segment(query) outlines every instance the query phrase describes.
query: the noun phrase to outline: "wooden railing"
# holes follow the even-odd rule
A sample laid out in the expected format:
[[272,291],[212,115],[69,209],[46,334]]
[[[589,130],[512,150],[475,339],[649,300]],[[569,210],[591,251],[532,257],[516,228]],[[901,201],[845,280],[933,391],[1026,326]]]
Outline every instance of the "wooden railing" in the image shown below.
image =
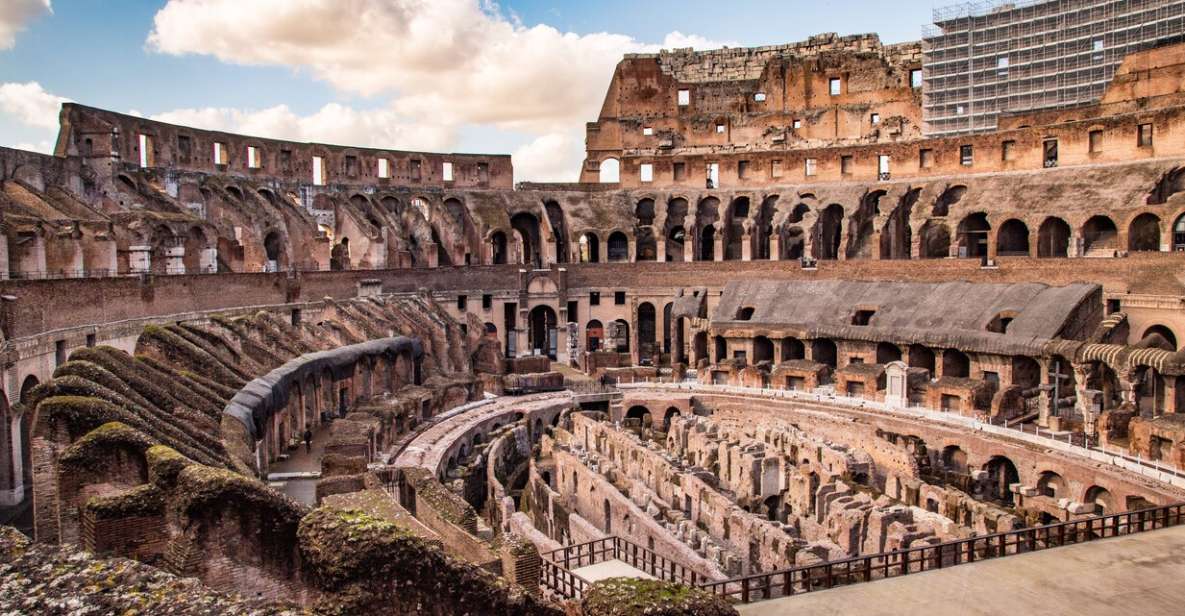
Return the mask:
[[1099,516],[889,552],[863,556],[701,584],[700,588],[731,600],[747,603],[955,566],[967,563],[1180,525],[1185,521],[1185,504],[1174,504],[1151,509]]

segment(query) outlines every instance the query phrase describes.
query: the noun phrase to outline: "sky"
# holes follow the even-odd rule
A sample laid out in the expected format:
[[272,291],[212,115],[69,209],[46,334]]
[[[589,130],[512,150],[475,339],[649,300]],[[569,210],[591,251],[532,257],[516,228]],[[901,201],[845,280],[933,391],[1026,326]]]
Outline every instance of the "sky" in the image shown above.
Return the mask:
[[917,40],[934,7],[950,4],[949,0],[897,0],[888,11],[884,0],[736,0],[711,2],[699,0],[587,0],[563,2],[548,0],[97,0],[0,0],[0,145],[50,153],[57,136],[57,111],[64,100],[186,125],[283,139],[411,150],[513,154],[517,181],[575,181],[583,155],[584,123],[595,120],[614,68],[623,54],[679,47],[703,49],[788,43],[822,32],[845,34],[877,32],[886,43]]

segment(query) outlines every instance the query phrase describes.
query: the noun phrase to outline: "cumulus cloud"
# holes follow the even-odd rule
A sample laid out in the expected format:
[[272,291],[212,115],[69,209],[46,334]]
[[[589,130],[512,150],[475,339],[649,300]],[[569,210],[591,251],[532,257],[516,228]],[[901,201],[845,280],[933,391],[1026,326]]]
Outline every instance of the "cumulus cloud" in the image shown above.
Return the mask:
[[[538,136],[537,140],[521,149],[523,159],[551,167],[557,163],[535,157],[536,153],[564,142],[568,150],[562,158],[571,160],[583,145],[569,131],[597,116],[614,67],[623,54],[679,47],[714,48],[722,45],[699,36],[672,32],[659,44],[644,43],[625,35],[602,32],[582,35],[562,32],[548,25],[525,26],[500,14],[496,5],[485,0],[256,0],[171,0],[157,13],[146,45],[159,53],[208,55],[228,63],[287,67],[307,72],[343,92],[363,96],[390,95],[390,110],[401,117],[435,127],[489,124]],[[574,179],[580,157],[575,157],[577,164],[566,173],[566,179]]]
[[579,132],[568,131],[545,134],[518,148],[511,154],[516,176],[527,180],[541,182],[571,182],[577,180],[580,166],[584,156],[583,137]]
[[14,46],[16,34],[25,28],[28,23],[43,14],[51,12],[51,0],[3,0],[0,4],[0,49],[9,49]]
[[56,129],[58,125],[58,117],[61,104],[70,100],[50,93],[37,82],[18,83],[9,82],[0,84],[0,112],[13,116],[20,123],[36,128]]
[[299,115],[284,104],[259,110],[246,110],[214,107],[182,109],[150,115],[150,119],[193,127],[288,140],[351,145],[366,147],[395,147],[425,150],[443,150],[449,148],[455,140],[455,131],[451,126],[433,125],[412,122],[391,109],[359,110],[336,103],[330,103],[311,115]]

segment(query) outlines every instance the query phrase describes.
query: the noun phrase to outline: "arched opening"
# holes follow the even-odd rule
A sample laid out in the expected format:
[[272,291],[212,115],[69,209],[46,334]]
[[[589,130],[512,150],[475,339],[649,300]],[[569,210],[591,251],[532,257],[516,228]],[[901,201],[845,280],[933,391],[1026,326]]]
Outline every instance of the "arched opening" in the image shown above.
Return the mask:
[[631,349],[630,342],[630,326],[628,322],[623,319],[618,319],[613,322],[616,324],[617,330],[615,341],[616,343],[616,352],[621,353],[630,353]]
[[1012,357],[1012,384],[1028,390],[1038,387],[1041,383],[1041,368],[1039,363],[1034,359],[1030,357],[1017,355]]
[[729,207],[730,213],[726,220],[724,250],[723,260],[739,260],[743,257],[744,224],[750,212],[750,198],[741,196],[734,199]]
[[642,358],[649,358],[659,353],[656,347],[656,311],[653,305],[648,302],[644,302],[638,305],[637,317],[639,356]]
[[1169,351],[1176,351],[1178,346],[1177,338],[1171,329],[1166,326],[1157,324],[1149,327],[1145,331],[1138,346],[1145,348],[1158,348]]
[[646,417],[650,416],[649,408],[640,405],[636,405],[629,408],[625,416],[626,420],[637,420],[640,425],[644,426]]
[[715,258],[715,237],[716,235],[714,226],[708,225],[701,228],[700,241],[700,246],[699,261],[713,261]]
[[943,258],[950,256],[950,234],[946,225],[940,222],[927,221],[923,226],[920,232],[920,258],[932,259]]
[[681,413],[679,409],[674,407],[669,407],[664,414],[664,431],[669,432],[673,418],[681,417]]
[[753,363],[756,364],[763,362],[772,362],[774,358],[774,349],[772,341],[767,336],[756,336],[753,341]]
[[499,265],[507,263],[507,241],[506,234],[501,231],[497,231],[491,235],[491,241],[492,253],[491,258],[492,264]]
[[1014,503],[1014,495],[1010,486],[1019,483],[1019,473],[1011,460],[1003,456],[993,456],[985,465],[983,470],[987,471],[986,492],[985,496],[989,499],[1011,507]]
[[949,215],[950,207],[960,201],[967,191],[966,186],[956,185],[948,188],[942,193],[936,201],[932,210],[932,217],[944,217]]
[[673,303],[669,302],[664,307],[663,312],[662,335],[662,352],[666,354],[670,353],[672,344],[671,336]]
[[273,272],[278,271],[283,267],[283,243],[280,234],[276,231],[271,231],[264,237],[264,246],[267,262],[266,269]]
[[604,336],[603,325],[601,321],[594,319],[587,322],[585,336],[586,338],[585,347],[588,352],[594,352],[601,349]]
[[714,361],[717,363],[724,361],[727,357],[727,343],[725,339],[719,335],[714,338],[714,349],[715,347]]
[[829,339],[823,338],[811,340],[812,356],[813,361],[829,366],[833,369],[837,367],[837,346],[835,342]]
[[1117,227],[1112,220],[1106,216],[1098,215],[1087,220],[1082,229],[1083,251],[1088,256],[1111,256],[1118,247]]
[[912,231],[909,222],[912,215],[912,209],[920,194],[921,189],[913,189],[902,197],[898,205],[889,215],[881,231],[880,244],[881,260],[911,259]]
[[780,245],[781,257],[782,260],[799,260],[804,256],[805,236],[803,229],[798,226],[794,226],[784,225],[781,234]]
[[544,203],[544,209],[550,225],[555,244],[555,257],[557,263],[567,263],[569,259],[568,233],[566,225],[566,218],[562,209],[556,201],[548,201]]
[[629,256],[628,240],[626,236],[623,232],[618,231],[610,234],[607,243],[607,253],[608,261],[615,262],[628,261]]
[[956,349],[945,349],[942,355],[942,377],[951,377],[968,378],[970,374],[970,361],[968,356],[964,353]]
[[818,260],[831,260],[838,259],[840,251],[844,210],[839,204],[831,204],[820,214],[812,230],[814,250],[814,258]]
[[1165,407],[1164,403],[1166,390],[1164,377],[1158,370],[1150,366],[1137,366],[1134,372],[1134,380],[1133,384],[1136,406],[1143,415],[1157,417],[1163,413]]
[[350,270],[352,262],[350,251],[350,242],[348,237],[342,237],[340,241],[331,249],[331,270],[338,271]]
[[957,229],[957,234],[960,244],[960,257],[980,258],[988,254],[988,237],[991,227],[987,220],[986,213],[978,212],[969,215],[960,222]]
[[931,375],[935,375],[936,363],[935,355],[932,349],[922,345],[914,344],[909,346],[908,353],[908,365],[912,368],[923,368],[929,371]]
[[620,183],[620,162],[614,158],[609,158],[601,161],[599,168],[599,183]]
[[1180,215],[1173,224],[1172,245],[1172,251],[1185,251],[1185,214]]
[[1058,217],[1048,217],[1042,222],[1038,232],[1038,245],[1037,256],[1041,258],[1064,258],[1068,256],[1069,242],[1071,234],[1071,229],[1068,223]]
[[901,348],[894,344],[886,342],[881,342],[877,344],[876,355],[876,363],[881,364],[887,364],[896,361],[900,361],[902,358]]
[[1016,219],[1009,219],[1001,225],[997,235],[997,254],[1001,256],[1028,256],[1030,248],[1029,243],[1029,231],[1024,222]]
[[521,259],[520,263],[537,268],[542,268],[542,261],[539,224],[539,219],[534,215],[523,211],[511,217],[510,222],[518,237],[522,249],[520,253]]
[[595,263],[600,261],[599,250],[599,240],[595,233],[591,232],[586,232],[579,237],[579,261],[583,263]]
[[769,260],[771,256],[770,240],[773,232],[773,222],[779,197],[772,194],[764,199],[754,221],[753,242],[752,251],[753,259],[760,260]]
[[1087,489],[1084,496],[1083,502],[1094,507],[1093,513],[1096,515],[1103,515],[1115,512],[1114,499],[1108,489],[1095,485]]
[[715,246],[716,234],[715,224],[719,216],[719,200],[714,197],[708,197],[701,200],[697,206],[696,223],[698,234],[697,239],[699,243],[697,256],[699,261],[713,261],[716,257],[716,250]]
[[1159,217],[1151,213],[1145,213],[1136,217],[1129,226],[1128,239],[1128,250],[1133,252],[1140,251],[1160,251],[1161,222]]
[[781,350],[780,357],[781,361],[799,360],[805,358],[805,346],[801,340],[792,337],[788,337],[781,340]]
[[207,237],[203,229],[198,226],[192,226],[185,239],[183,260],[185,271],[189,273],[213,273],[217,271],[216,263],[209,263],[203,270],[202,263],[203,255],[209,244]]
[[557,346],[556,313],[550,306],[541,305],[533,308],[529,314],[529,338],[528,342],[534,354],[546,355],[552,359],[556,359]]
[[639,227],[635,233],[635,261],[656,261],[658,257],[657,252],[657,244],[652,227]]
[[967,454],[958,445],[949,445],[942,450],[941,457],[941,463],[944,470],[951,473],[962,474],[967,474]]
[[887,192],[883,190],[873,190],[864,196],[854,214],[848,219],[848,241],[845,253],[847,258],[851,259],[862,258],[871,258],[873,247],[870,242],[873,233],[876,220],[880,213],[880,200]]
[[436,248],[437,258],[437,265],[443,267],[452,266],[454,263],[451,255],[437,228],[438,225],[435,223],[429,227],[431,239]]
[[708,356],[708,348],[707,333],[705,332],[701,331],[696,333],[693,338],[692,345],[693,354],[697,361],[706,360]]
[[664,225],[664,236],[666,240],[665,260],[669,262],[685,261],[685,235],[684,223],[688,210],[688,202],[682,198],[676,198],[668,201],[666,217]]
[[1037,484],[1037,490],[1040,495],[1052,498],[1060,498],[1068,496],[1066,481],[1061,475],[1053,471],[1043,471],[1039,476]]
[[648,226],[653,225],[655,217],[655,199],[647,198],[639,200],[635,208],[635,217],[638,225],[643,226]]

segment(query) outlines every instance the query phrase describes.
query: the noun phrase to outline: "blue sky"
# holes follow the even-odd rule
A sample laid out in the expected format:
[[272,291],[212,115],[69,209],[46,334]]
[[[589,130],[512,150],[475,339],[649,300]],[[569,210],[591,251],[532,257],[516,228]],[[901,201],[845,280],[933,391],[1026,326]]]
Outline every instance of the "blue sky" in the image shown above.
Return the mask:
[[[480,0],[324,0],[323,12],[349,5],[375,11],[370,35],[343,31],[348,21],[333,25],[330,12],[286,15],[285,27],[270,28],[269,15],[281,12],[265,0],[175,0],[139,1],[53,0],[51,12],[35,10],[47,0],[0,0],[34,7],[21,18],[11,49],[0,50],[0,84],[37,84],[44,93],[100,107],[221,128],[277,132],[276,137],[323,140],[397,140],[383,146],[489,152],[515,152],[519,179],[549,179],[578,160],[582,122],[593,120],[613,65],[628,46],[663,43],[675,31],[711,47],[723,42],[749,46],[798,41],[818,32],[877,32],[886,43],[918,39],[936,1],[900,0],[888,11],[885,3],[865,0],[826,2],[736,0],[732,2],[600,0],[596,2],[500,1],[497,11],[459,10]],[[0,91],[0,146],[52,144],[55,131],[29,119],[35,91]],[[463,66],[474,54],[470,40],[506,47],[501,56],[493,54],[481,65]],[[415,17],[428,28],[381,38]],[[553,111],[535,86],[555,89],[557,111]],[[333,33],[304,51],[299,41],[327,33]],[[519,78],[524,80],[500,91],[489,83]],[[162,10],[173,19],[160,28],[154,21]],[[284,106],[265,118],[243,115]],[[342,109],[356,114],[338,127]],[[324,58],[341,56],[347,60],[326,66]],[[326,30],[306,29],[309,23],[326,23]],[[455,34],[435,39],[432,28]],[[163,43],[147,42],[155,29]],[[7,10],[0,6],[0,27]],[[606,39],[598,33],[625,35]]]

